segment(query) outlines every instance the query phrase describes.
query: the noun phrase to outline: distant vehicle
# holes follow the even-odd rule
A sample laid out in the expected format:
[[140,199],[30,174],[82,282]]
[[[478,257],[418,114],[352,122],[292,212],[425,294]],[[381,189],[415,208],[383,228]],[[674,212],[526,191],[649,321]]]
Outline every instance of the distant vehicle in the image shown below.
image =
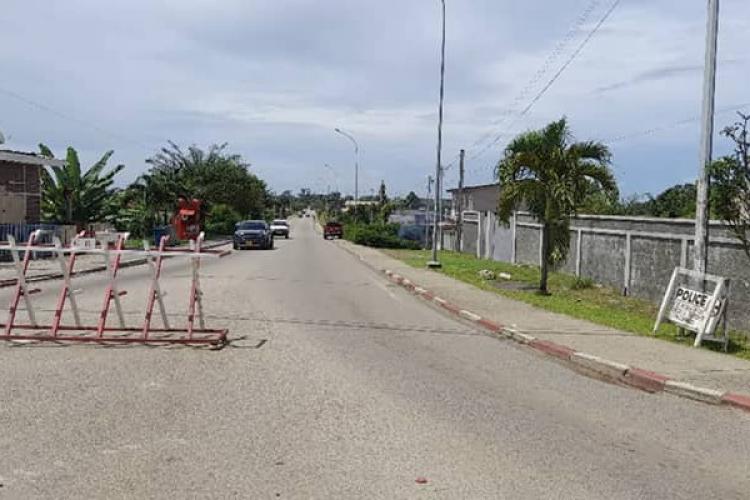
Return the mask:
[[270,228],[266,222],[261,220],[250,220],[240,222],[235,225],[235,231],[233,239],[233,246],[235,250],[246,248],[250,248],[273,249],[274,244],[273,235]]
[[270,229],[274,237],[275,236],[283,236],[288,240],[290,234],[290,230],[289,225],[287,221],[282,219],[276,219],[278,220],[273,220],[270,226]]
[[324,239],[343,238],[343,227],[340,223],[331,221],[332,222],[327,222],[324,228],[323,233]]
[[310,217],[310,213],[305,213],[305,217]]

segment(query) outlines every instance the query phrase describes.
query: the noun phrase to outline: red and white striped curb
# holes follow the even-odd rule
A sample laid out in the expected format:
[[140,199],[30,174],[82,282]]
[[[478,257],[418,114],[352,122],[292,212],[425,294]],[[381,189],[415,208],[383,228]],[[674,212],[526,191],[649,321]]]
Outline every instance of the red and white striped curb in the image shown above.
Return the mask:
[[[428,290],[389,270],[381,270],[390,280],[424,299],[457,316],[477,324],[485,329],[530,347],[538,352],[570,364],[581,372],[596,375],[614,382],[637,388],[651,393],[666,392],[678,396],[716,405],[727,405],[750,412],[750,396],[741,394],[699,387],[672,379],[667,376],[658,373],[612,361],[593,355],[577,351],[569,347],[549,341],[539,339],[527,334],[499,324],[449,302]],[[360,259],[365,262],[364,258],[360,255]]]

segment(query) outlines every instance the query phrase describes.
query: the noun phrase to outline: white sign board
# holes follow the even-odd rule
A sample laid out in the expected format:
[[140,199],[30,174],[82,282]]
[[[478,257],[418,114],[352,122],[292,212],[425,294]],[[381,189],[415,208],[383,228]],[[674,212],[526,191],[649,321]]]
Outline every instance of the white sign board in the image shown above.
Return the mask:
[[[665,316],[669,321],[685,329],[696,333],[695,346],[699,346],[702,340],[718,340],[727,345],[727,339],[726,334],[720,338],[714,337],[720,321],[724,316],[726,307],[728,287],[728,280],[722,277],[710,275],[703,275],[694,271],[678,267],[674,271],[662,302],[654,329],[655,333]],[[699,283],[710,285],[705,289],[696,285]]]

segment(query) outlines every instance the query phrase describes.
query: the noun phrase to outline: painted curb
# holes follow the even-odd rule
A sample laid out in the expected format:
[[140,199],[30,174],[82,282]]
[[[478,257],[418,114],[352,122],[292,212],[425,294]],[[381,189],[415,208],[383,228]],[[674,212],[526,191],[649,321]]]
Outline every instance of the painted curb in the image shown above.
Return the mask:
[[487,329],[495,333],[503,333],[503,326],[486,319],[480,317],[476,322],[486,329]]
[[741,394],[731,393],[726,393],[722,398],[722,402],[729,405],[742,410],[750,412],[750,396],[745,395]]
[[638,368],[631,367],[620,380],[629,385],[650,392],[660,392],[664,390],[665,385],[669,378],[663,375],[650,371]]
[[608,360],[600,357],[580,352],[575,352],[571,357],[571,361],[575,364],[579,366],[605,376],[611,379],[618,379],[624,376],[630,367],[626,365]]
[[724,393],[720,391],[698,387],[691,384],[672,380],[667,380],[665,383],[665,392],[711,404],[721,404]]
[[575,352],[573,349],[550,341],[536,339],[527,344],[534,349],[557,358],[568,361]]
[[468,320],[475,322],[477,322],[481,320],[481,316],[475,314],[470,311],[462,309],[459,311],[459,315]]
[[356,255],[370,268],[387,275],[389,279],[426,300],[435,304],[457,316],[473,321],[487,330],[510,338],[516,342],[529,346],[539,352],[556,358],[597,373],[613,380],[650,393],[667,392],[676,396],[714,405],[724,405],[750,412],[750,396],[746,395],[699,387],[683,382],[675,381],[664,375],[644,369],[633,367],[593,355],[576,351],[572,348],[549,341],[541,340],[512,328],[505,327],[470,311],[453,304],[405,278],[386,269],[377,269],[363,257],[343,245],[345,251]]
[[502,331],[515,341],[524,344],[529,344],[537,339],[534,336],[520,332],[514,329],[506,328]]

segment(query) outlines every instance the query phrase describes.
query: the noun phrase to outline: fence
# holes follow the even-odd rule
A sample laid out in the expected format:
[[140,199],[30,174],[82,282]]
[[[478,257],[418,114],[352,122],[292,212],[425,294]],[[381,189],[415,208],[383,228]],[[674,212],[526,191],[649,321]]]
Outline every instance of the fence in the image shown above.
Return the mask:
[[[694,221],[689,219],[670,219],[581,215],[573,220],[571,226],[571,243],[568,258],[560,266],[561,271],[592,279],[596,282],[617,288],[624,294],[647,299],[656,303],[661,299],[674,267],[690,267],[693,258],[694,236]],[[511,263],[539,265],[541,258],[541,226],[526,212],[516,212],[507,226],[498,222],[493,212],[465,212],[461,249],[478,257]],[[750,330],[750,264],[739,242],[733,238],[726,224],[713,221],[710,228],[709,268],[711,272],[731,279],[729,318],[730,327],[746,331]],[[456,249],[455,234],[445,234],[445,249]]]

